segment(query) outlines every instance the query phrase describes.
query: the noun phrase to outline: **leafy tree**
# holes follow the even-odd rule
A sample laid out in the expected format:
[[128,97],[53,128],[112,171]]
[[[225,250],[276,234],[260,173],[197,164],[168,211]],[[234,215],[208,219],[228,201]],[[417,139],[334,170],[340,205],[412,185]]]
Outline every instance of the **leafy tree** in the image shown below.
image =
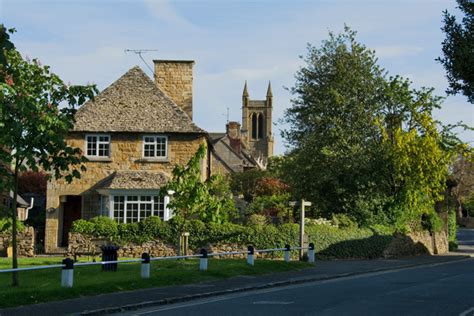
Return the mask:
[[[463,207],[467,200],[472,196],[474,196],[474,153],[469,153],[465,155],[458,155],[455,159],[451,166],[450,178],[454,182],[455,186],[451,192],[453,197],[455,201],[457,212],[457,217],[463,217]],[[469,212],[467,215],[469,216]]]
[[[20,172],[30,169],[36,172],[40,168],[56,177],[65,177],[69,182],[76,178],[80,177],[80,170],[85,170],[82,164],[81,149],[69,146],[65,140],[66,133],[73,127],[75,107],[80,105],[93,96],[96,89],[92,86],[68,86],[56,75],[51,73],[48,66],[42,66],[38,60],[27,61],[23,59],[18,51],[11,49],[3,51],[6,62],[0,66],[0,107],[2,111],[0,121],[4,123],[0,130],[0,143],[2,147],[0,151],[0,186],[5,191],[13,190],[13,200],[11,213],[12,223],[13,254],[12,267],[17,269],[17,226],[16,201],[18,193],[18,181]],[[13,285],[18,286],[18,278],[17,273],[13,273]]]
[[323,42],[321,49],[310,46],[306,60],[307,65],[296,74],[297,83],[292,91],[295,96],[292,107],[286,113],[286,120],[292,128],[284,132],[284,136],[292,146],[280,169],[289,173],[296,195],[312,201],[327,218],[332,214],[342,213],[354,218],[361,224],[397,224],[398,230],[411,230],[424,228],[423,223],[438,227],[437,216],[434,212],[435,203],[441,200],[446,187],[449,163],[454,156],[466,149],[452,133],[450,127],[443,127],[432,118],[432,110],[441,107],[442,98],[432,95],[433,89],[412,89],[410,81],[397,76],[387,78],[387,74],[378,66],[374,52],[355,41],[355,33],[346,27],[344,33],[337,35],[330,33],[329,39]]
[[257,184],[260,179],[265,176],[266,172],[261,170],[255,169],[251,169],[239,173],[235,173],[231,175],[231,188],[232,192],[236,195],[242,195],[246,202],[251,202],[256,195],[256,190]]
[[194,155],[185,166],[181,166],[177,165],[172,172],[173,177],[163,190],[168,191],[174,191],[169,207],[173,210],[176,220],[182,220],[184,226],[184,222],[191,219],[200,219],[206,222],[223,222],[227,221],[231,212],[235,210],[232,199],[230,195],[230,190],[224,179],[218,176],[212,177],[205,182],[201,177],[200,161],[205,158],[206,152],[206,147],[203,143]]
[[459,8],[465,15],[459,23],[455,16],[444,10],[444,24],[442,29],[446,36],[442,44],[443,56],[437,59],[444,67],[447,73],[447,77],[449,84],[448,94],[456,94],[461,93],[465,95],[470,103],[474,103],[474,3],[470,0],[457,0]]
[[302,197],[313,202],[326,215],[333,213],[350,213],[360,221],[365,221],[372,216],[372,211],[384,202],[382,193],[384,189],[380,171],[384,163],[381,159],[380,132],[374,122],[383,105],[384,70],[378,66],[375,53],[356,41],[356,33],[347,27],[344,32],[338,35],[331,33],[319,49],[308,44],[308,54],[305,59],[306,65],[296,73],[296,83],[291,91],[295,97],[292,101],[293,106],[286,111],[285,120],[292,127],[284,131],[283,135],[291,146],[284,168],[293,180],[289,183],[298,197]]

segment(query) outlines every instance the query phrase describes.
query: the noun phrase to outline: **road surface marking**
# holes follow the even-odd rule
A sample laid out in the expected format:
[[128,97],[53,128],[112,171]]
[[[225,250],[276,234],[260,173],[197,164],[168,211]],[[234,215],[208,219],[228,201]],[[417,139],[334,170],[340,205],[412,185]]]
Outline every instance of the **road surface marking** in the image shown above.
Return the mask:
[[252,303],[255,305],[287,305],[294,304],[294,301],[256,301]]

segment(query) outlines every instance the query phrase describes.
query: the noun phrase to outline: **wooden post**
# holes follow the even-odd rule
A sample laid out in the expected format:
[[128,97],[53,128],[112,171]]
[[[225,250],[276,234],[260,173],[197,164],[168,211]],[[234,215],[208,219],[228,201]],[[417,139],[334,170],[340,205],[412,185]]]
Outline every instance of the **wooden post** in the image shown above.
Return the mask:
[[[311,202],[306,201],[302,198],[301,203],[295,202],[290,202],[290,205],[295,206],[300,206],[300,226],[299,243],[301,248],[305,247],[304,246],[304,236],[305,216],[305,206],[311,206]],[[299,252],[299,256],[300,260],[303,260],[304,253],[304,249],[300,249]]]

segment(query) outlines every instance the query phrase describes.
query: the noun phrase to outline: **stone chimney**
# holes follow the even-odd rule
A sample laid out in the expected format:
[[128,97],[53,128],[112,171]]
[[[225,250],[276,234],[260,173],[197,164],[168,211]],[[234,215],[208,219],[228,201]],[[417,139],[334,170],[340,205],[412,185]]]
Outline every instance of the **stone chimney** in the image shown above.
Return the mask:
[[192,110],[193,70],[194,61],[188,60],[154,60],[155,80],[156,84],[181,108],[185,111],[192,120]]
[[226,132],[230,142],[230,146],[239,154],[241,153],[241,136],[240,123],[232,121],[226,124]]

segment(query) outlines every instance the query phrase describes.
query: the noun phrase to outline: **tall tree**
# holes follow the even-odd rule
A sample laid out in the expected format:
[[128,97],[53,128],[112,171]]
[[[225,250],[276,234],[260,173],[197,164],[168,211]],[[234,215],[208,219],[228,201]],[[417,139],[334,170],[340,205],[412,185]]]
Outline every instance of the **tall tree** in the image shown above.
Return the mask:
[[455,16],[446,11],[444,13],[444,24],[442,29],[446,36],[442,44],[443,56],[437,59],[444,67],[446,71],[449,84],[448,94],[453,94],[462,93],[467,97],[469,102],[474,104],[474,2],[471,0],[457,0],[458,7],[465,15],[459,23]]
[[[17,214],[16,210],[18,190],[18,179],[20,172],[30,169],[36,172],[40,168],[56,177],[65,177],[69,182],[76,178],[80,177],[80,171],[86,169],[82,164],[85,158],[81,157],[81,149],[69,146],[65,140],[66,134],[73,127],[75,108],[94,96],[97,89],[93,86],[68,86],[56,75],[51,73],[48,66],[42,66],[38,60],[27,61],[23,59],[19,52],[13,49],[3,51],[5,63],[0,66],[0,106],[3,125],[0,129],[0,179],[3,179],[3,188],[13,191],[13,201],[11,211],[12,223],[13,254],[12,267],[17,269]],[[18,286],[18,274],[13,272],[13,285]]]
[[375,53],[356,41],[356,33],[347,27],[344,32],[337,35],[330,33],[328,40],[323,41],[320,48],[309,45],[305,66],[298,71],[292,92],[295,96],[292,107],[286,111],[286,121],[292,127],[284,131],[283,135],[292,147],[286,162],[292,165],[285,169],[292,173],[294,181],[290,184],[298,195],[312,201],[327,215],[333,212],[350,214],[362,221],[371,217],[371,213],[380,203],[380,169],[383,164],[378,145],[380,141],[379,130],[374,123],[377,114],[382,108],[384,80],[384,70],[378,66]]
[[391,78],[379,67],[374,53],[355,40],[355,33],[346,27],[345,31],[338,35],[330,34],[329,39],[323,42],[321,48],[309,47],[306,65],[297,73],[296,83],[292,91],[296,97],[291,108],[286,111],[286,120],[291,126],[283,135],[292,146],[287,158],[283,160],[280,169],[290,174],[290,184],[299,195],[311,201],[327,216],[336,213],[344,213],[356,218],[360,224],[380,223],[397,224],[400,230],[420,229],[424,218],[439,219],[433,210],[435,203],[442,198],[441,194],[444,190],[450,161],[455,154],[467,148],[432,118],[432,110],[441,107],[442,98],[432,95],[433,89],[412,89],[410,81],[397,76]]

